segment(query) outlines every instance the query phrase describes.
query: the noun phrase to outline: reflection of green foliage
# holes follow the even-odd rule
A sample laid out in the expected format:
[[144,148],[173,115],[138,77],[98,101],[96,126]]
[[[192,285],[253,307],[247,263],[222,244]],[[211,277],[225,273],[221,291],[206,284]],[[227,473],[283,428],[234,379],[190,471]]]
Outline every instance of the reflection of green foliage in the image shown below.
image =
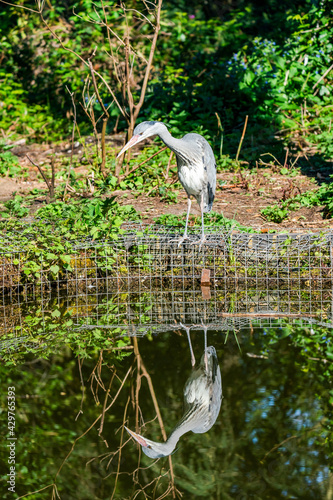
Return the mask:
[[[123,302],[123,307],[118,307],[117,296],[106,298],[99,304],[92,303],[90,307],[90,316],[86,317],[82,312],[85,308],[85,303],[80,303],[74,299],[71,305],[62,301],[58,304],[52,299],[46,308],[41,308],[39,303],[28,309],[23,316],[18,316],[19,324],[15,325],[2,337],[2,341],[8,346],[2,356],[7,365],[16,364],[24,361],[25,357],[31,353],[38,357],[47,359],[53,354],[61,351],[64,345],[68,346],[78,356],[85,358],[93,356],[101,349],[114,351],[128,344],[130,340],[125,336],[120,337],[123,331],[121,327],[112,326],[126,324],[127,320],[127,304]],[[120,350],[115,357],[122,359],[128,352]],[[15,341],[19,333],[20,341]],[[140,310],[146,308],[143,303]],[[124,334],[128,333],[125,328]]]
[[[331,373],[325,374],[328,365],[311,359],[319,357],[318,346],[322,348],[319,356],[326,356],[332,349],[325,347],[325,330],[320,327],[308,330],[286,324],[283,329],[273,328],[266,332],[257,328],[239,333],[244,356],[240,356],[236,342],[231,335],[225,344],[223,335],[209,332],[209,342],[216,346],[222,371],[224,397],[220,415],[212,429],[204,434],[187,433],[179,442],[177,451],[172,455],[176,485],[186,498],[218,498],[221,491],[226,499],[240,496],[265,500],[279,498],[282,487],[290,497],[303,498],[305,490],[308,498],[324,498],[328,484],[326,467],[329,455],[330,437],[328,424],[332,421],[327,390],[331,385]],[[84,433],[101,413],[106,390],[113,375],[112,366],[117,367],[108,402],[112,401],[133,361],[133,357],[123,359],[121,363],[104,351],[99,379],[94,381],[94,397],[90,389],[91,375],[99,360],[97,351],[80,366],[85,387],[82,404],[82,414],[75,420],[81,405],[82,391],[79,369],[67,350],[52,356],[49,361],[27,362],[18,367],[7,368],[0,366],[0,380],[7,381],[0,392],[5,395],[8,385],[17,387],[17,415],[20,438],[17,443],[17,451],[24,459],[19,465],[18,495],[52,484],[56,473],[76,438]],[[79,440],[56,480],[60,495],[78,498],[109,498],[115,483],[118,456],[112,457],[119,444],[125,408],[137,377],[136,372],[128,379],[112,409],[106,413],[102,437],[98,436],[98,424]],[[146,367],[151,377],[166,429],[168,434],[182,415],[182,388],[191,371],[190,358],[186,337],[168,333],[149,340],[139,340],[139,348]],[[115,498],[130,498],[138,484],[146,486],[146,494],[153,494],[154,485],[147,486],[161,474],[161,467],[167,467],[167,458],[155,463],[143,455],[139,475],[139,483],[134,484],[127,474],[120,474]],[[138,448],[130,440],[122,450],[120,471],[131,474],[138,467]],[[147,386],[143,383],[139,393],[142,417],[146,422],[156,416]],[[155,420],[144,427],[144,435],[155,440],[161,439],[158,425]],[[196,358],[202,354],[203,345],[202,331],[191,335]],[[130,428],[134,424],[135,414],[130,403],[127,413]],[[158,491],[165,491],[168,480],[167,476],[159,479]],[[43,499],[50,498],[50,490],[31,496]],[[5,410],[7,399],[1,398],[1,409]],[[307,346],[303,349],[301,342],[305,336]],[[265,357],[248,357],[247,352]],[[29,400],[18,396],[29,395]]]

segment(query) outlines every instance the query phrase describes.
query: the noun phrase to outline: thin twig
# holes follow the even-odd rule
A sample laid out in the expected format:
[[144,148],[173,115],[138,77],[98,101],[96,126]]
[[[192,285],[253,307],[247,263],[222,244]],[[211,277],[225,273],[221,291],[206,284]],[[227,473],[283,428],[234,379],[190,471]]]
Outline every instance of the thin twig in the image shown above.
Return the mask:
[[162,4],[162,0],[158,0],[158,4],[156,8],[156,18],[155,29],[147,65],[146,68],[144,79],[141,90],[140,97],[139,101],[135,107],[134,120],[134,124],[139,113],[144,101],[147,86],[149,79],[152,66],[153,59],[160,27],[160,20]]
[[47,178],[40,166],[31,159],[27,153],[26,156],[31,163],[36,167],[37,167],[44,180],[47,185],[50,195],[51,198],[52,188],[50,181]]
[[80,356],[78,356],[78,364],[80,376],[81,385],[82,391],[82,395],[81,400],[80,409],[76,417],[75,418],[75,422],[81,413],[83,413],[82,407],[83,409],[84,391],[84,384],[82,372],[83,359],[82,362]]
[[104,400],[102,413],[102,417],[98,433],[100,437],[101,435],[103,430],[105,414],[105,410],[108,398],[110,394],[111,387],[113,382],[113,380],[116,374],[116,373],[115,369],[110,379],[107,391],[106,392]]
[[[72,444],[72,446],[70,450],[62,462],[55,476],[55,482],[64,465],[73,451],[75,447],[77,442],[85,436],[97,423],[102,417],[101,413],[95,420],[86,430],[86,431],[76,438]],[[108,407],[106,408],[104,413],[108,411],[112,406],[116,400],[124,385],[132,369],[132,365],[128,370],[123,380],[121,385],[112,401]]]
[[102,154],[102,160],[100,168],[100,171],[104,178],[106,178],[107,175],[105,171],[106,155],[106,147],[105,138],[106,130],[108,119],[108,117],[104,117],[103,119],[102,132],[101,138]]
[[[148,372],[145,367],[138,349],[138,342],[136,337],[134,337],[133,340],[134,349],[134,353],[137,359],[138,366],[142,372],[142,375],[146,378],[151,396],[161,431],[164,441],[167,441],[167,436],[157,400],[151,378]],[[173,469],[172,458],[170,455],[168,458],[169,459],[170,475],[171,479],[172,489],[173,498],[175,498],[175,478]]]
[[171,164],[173,153],[173,151],[171,151],[169,157],[167,168],[165,173],[163,173],[164,178],[167,180],[169,175],[169,172]]
[[312,89],[313,91],[316,87],[326,76],[333,68],[333,63],[324,73],[314,85],[313,85]]
[[259,317],[261,318],[266,317],[270,318],[271,317],[275,318],[274,317],[278,318],[283,317],[290,318],[311,317],[316,317],[316,314],[308,314],[304,313],[300,314],[294,313],[252,313],[248,312],[250,313],[219,313],[216,315],[223,317]]
[[248,119],[248,115],[246,115],[245,121],[242,134],[238,148],[235,160],[238,161],[238,159],[240,152],[241,148],[244,138],[247,126]]
[[142,162],[135,167],[130,170],[127,174],[122,174],[124,175],[120,176],[120,179],[126,178],[126,176],[127,176],[135,171],[141,166],[143,165],[156,156],[167,149],[168,149],[167,146],[165,146],[158,151]]
[[66,85],[66,88],[71,98],[72,103],[73,107],[73,123],[71,139],[71,146],[70,163],[69,163],[67,176],[65,188],[63,197],[63,201],[64,201],[66,197],[67,191],[69,187],[70,174],[72,166],[73,157],[74,141],[75,137],[76,119],[76,107],[74,99],[74,93],[70,91],[68,87]]
[[286,154],[283,168],[286,168],[287,164],[288,156],[289,152],[289,148],[286,148]]

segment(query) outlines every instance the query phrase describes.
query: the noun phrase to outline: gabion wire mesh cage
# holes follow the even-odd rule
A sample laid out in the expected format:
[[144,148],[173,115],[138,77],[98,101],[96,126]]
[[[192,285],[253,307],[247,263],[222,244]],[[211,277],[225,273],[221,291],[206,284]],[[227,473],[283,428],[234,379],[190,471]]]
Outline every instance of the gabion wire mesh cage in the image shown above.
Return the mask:
[[[12,332],[7,341],[15,344],[25,337],[32,323],[25,318],[32,318],[38,309],[40,318],[39,326],[46,329],[52,319],[52,310],[60,311],[65,325],[67,312],[73,320],[71,328],[81,329],[98,328],[111,329],[119,335],[141,335],[179,328],[180,322],[199,326],[203,320],[210,328],[218,330],[233,330],[253,325],[270,327],[282,324],[286,318],[309,325],[314,323],[327,327],[333,326],[332,232],[259,234],[207,229],[207,242],[200,250],[195,243],[201,230],[192,230],[189,242],[178,248],[179,229],[128,223],[115,238],[107,241],[82,240],[73,245],[70,260],[70,269],[60,270],[55,280],[51,275],[49,262],[39,257],[37,273],[27,277],[24,271],[28,253],[18,248],[2,248],[0,256],[0,271],[2,275],[0,286],[0,333]],[[202,294],[201,275],[203,268],[210,271],[209,294]]]
[[229,281],[231,286],[241,286],[246,283],[258,286],[260,282],[265,289],[278,283],[280,288],[284,286],[288,288],[305,286],[309,280],[314,287],[330,287],[332,283],[333,239],[333,232],[291,233],[248,233],[230,230],[225,231],[207,227],[207,241],[201,248],[195,243],[199,239],[200,228],[191,229],[190,239],[178,247],[180,233],[178,228],[139,224],[125,224],[121,232],[108,240],[93,241],[89,239],[79,241],[73,244],[68,268],[59,269],[56,279],[50,271],[50,263],[42,254],[38,256],[35,273],[30,273],[28,279],[26,271],[27,252],[14,245],[10,246],[4,240],[0,241],[0,293],[5,294],[17,287],[27,289],[32,286],[45,290],[49,288],[63,288],[67,290],[75,290],[89,286],[105,286],[105,281],[109,290],[160,286],[161,283],[172,288],[196,287],[200,282],[202,269],[209,269],[212,286],[218,286],[219,282]]

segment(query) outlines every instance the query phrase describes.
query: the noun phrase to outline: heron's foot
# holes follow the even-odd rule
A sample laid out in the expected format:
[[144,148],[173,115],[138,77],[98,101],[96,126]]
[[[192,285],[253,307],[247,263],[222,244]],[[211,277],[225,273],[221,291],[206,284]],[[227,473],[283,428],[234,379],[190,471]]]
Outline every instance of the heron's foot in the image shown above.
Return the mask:
[[199,244],[199,250],[201,250],[201,248],[203,245],[207,240],[205,235],[203,235],[200,239],[191,243],[191,245],[198,244]]
[[182,238],[179,240],[178,244],[178,248],[182,245],[185,240],[189,240],[190,238],[186,235],[188,234],[184,234]]

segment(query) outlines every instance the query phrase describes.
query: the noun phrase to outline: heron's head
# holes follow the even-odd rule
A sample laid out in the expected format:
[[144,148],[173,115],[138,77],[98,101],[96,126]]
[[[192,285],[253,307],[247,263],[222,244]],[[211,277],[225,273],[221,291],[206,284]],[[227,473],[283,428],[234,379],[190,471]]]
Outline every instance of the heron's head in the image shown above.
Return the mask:
[[154,121],[144,121],[135,127],[132,138],[128,141],[119,153],[117,157],[121,155],[126,151],[135,145],[149,137],[154,135],[158,135],[167,129],[166,125],[162,122]]
[[[215,370],[216,369],[216,365],[218,365],[217,353],[216,352],[215,347],[211,346],[209,346],[206,351],[207,359],[207,365],[208,373],[212,374]],[[205,362],[205,353],[204,353],[201,358],[200,364],[205,367],[206,363]]]
[[132,431],[125,426],[124,426],[127,431],[141,446],[144,453],[149,457],[154,459],[164,457],[170,455],[175,447],[169,448],[167,442],[163,443],[160,443],[149,440],[138,434]]

